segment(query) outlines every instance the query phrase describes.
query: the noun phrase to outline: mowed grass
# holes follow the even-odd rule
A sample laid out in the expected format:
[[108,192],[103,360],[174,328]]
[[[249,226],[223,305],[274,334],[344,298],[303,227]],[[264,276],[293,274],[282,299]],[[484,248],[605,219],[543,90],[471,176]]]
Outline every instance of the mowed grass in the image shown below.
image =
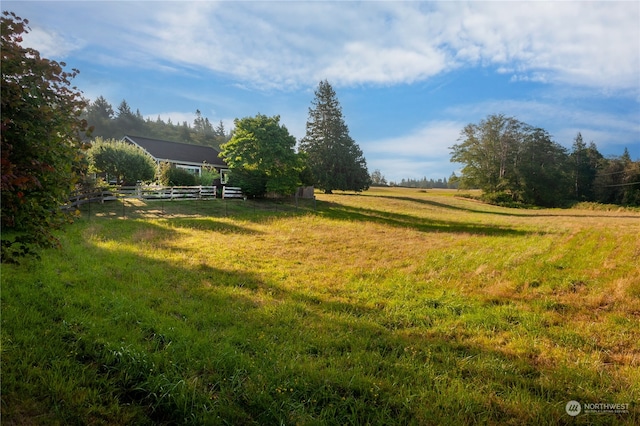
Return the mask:
[[[318,195],[317,209],[263,211],[239,200],[226,206],[220,201],[132,204],[125,220],[117,204],[85,206],[82,218],[60,235],[63,248],[44,252],[41,260],[2,266],[2,424],[477,424],[640,424],[640,212],[629,210],[517,210],[490,206],[456,197],[457,192],[383,188],[356,195]],[[586,403],[628,403],[628,413],[566,415],[565,406],[570,399]]]

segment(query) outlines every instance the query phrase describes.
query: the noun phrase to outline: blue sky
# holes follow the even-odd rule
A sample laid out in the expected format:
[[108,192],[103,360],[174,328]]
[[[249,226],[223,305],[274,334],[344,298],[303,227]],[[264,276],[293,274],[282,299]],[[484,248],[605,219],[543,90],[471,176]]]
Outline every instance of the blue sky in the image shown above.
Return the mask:
[[640,2],[422,2],[228,1],[168,2],[146,1],[3,1],[2,8],[30,20],[31,33],[25,37],[25,44],[39,50],[43,56],[65,62],[81,72],[74,82],[91,101],[102,94],[115,108],[123,98],[146,116],[192,122],[197,108],[214,123],[221,120],[230,128],[233,119],[260,114],[281,115],[281,121],[297,139],[303,137],[309,108],[319,81],[327,79],[336,91],[351,135],[365,153],[370,172],[378,168],[388,180],[447,177],[460,166],[449,162],[451,145],[455,144],[463,127],[498,112],[549,131],[557,142],[569,148],[579,131],[586,142],[594,141],[603,155],[620,155],[627,146],[633,159],[640,159]]

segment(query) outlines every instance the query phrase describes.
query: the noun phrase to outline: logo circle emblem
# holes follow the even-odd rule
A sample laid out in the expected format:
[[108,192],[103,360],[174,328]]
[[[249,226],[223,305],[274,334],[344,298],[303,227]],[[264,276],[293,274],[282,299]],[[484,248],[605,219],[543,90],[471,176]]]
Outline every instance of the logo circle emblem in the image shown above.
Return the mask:
[[570,416],[576,417],[575,416],[579,415],[582,409],[581,405],[578,401],[572,400],[566,404],[565,409],[566,413]]

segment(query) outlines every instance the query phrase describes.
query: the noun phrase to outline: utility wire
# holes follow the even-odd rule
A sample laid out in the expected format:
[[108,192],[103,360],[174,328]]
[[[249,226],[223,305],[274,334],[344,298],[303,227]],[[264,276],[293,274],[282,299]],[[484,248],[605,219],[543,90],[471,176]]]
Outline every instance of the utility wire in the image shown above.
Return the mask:
[[640,184],[640,181],[638,181],[636,182],[626,183],[622,184],[606,185],[602,186],[605,187],[613,187],[628,186],[638,184]]
[[622,171],[618,171],[609,173],[600,173],[596,172],[596,175],[599,176],[607,176],[622,173],[623,173],[627,170],[620,170]]

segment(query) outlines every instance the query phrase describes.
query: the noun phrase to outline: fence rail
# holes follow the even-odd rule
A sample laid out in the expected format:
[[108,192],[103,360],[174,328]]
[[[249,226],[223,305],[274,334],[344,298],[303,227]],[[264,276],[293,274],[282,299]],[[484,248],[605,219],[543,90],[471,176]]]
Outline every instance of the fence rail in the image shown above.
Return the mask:
[[224,186],[223,189],[222,198],[245,198],[244,194],[242,193],[242,189],[239,187],[234,187]]
[[161,199],[165,200],[184,199],[215,199],[217,196],[217,186],[140,186],[121,186],[85,192],[78,192],[71,196],[68,203],[62,206],[63,209],[70,209],[87,203],[100,202],[128,198],[132,198],[148,200]]

